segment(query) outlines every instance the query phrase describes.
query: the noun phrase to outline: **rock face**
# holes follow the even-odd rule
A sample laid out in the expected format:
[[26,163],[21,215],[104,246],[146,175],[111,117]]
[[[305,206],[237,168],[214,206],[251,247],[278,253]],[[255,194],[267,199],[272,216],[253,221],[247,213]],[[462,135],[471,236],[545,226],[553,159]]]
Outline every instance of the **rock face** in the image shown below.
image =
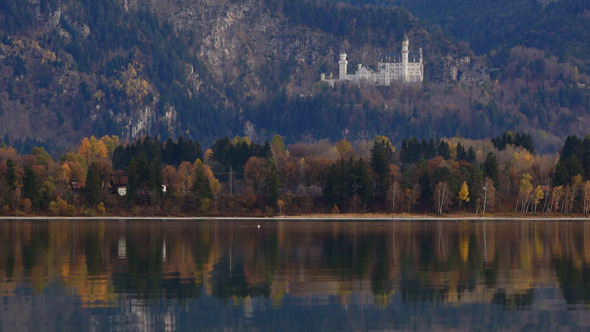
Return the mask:
[[[332,61],[334,44],[328,35],[291,25],[277,13],[273,13],[262,1],[256,0],[233,1],[225,0],[213,1],[207,0],[197,1],[161,1],[156,6],[158,11],[170,18],[177,29],[193,31],[197,37],[192,49],[207,65],[209,71],[218,83],[228,85],[245,94],[250,99],[264,100],[267,96],[271,77],[277,75],[276,71],[281,71],[281,78],[294,86],[308,86],[317,75],[320,64]],[[145,0],[148,5],[150,0]]]
[[462,57],[456,57],[446,56],[444,82],[448,85],[459,83],[468,86],[480,86],[490,82],[490,76],[486,66],[479,60],[473,60],[468,56]]

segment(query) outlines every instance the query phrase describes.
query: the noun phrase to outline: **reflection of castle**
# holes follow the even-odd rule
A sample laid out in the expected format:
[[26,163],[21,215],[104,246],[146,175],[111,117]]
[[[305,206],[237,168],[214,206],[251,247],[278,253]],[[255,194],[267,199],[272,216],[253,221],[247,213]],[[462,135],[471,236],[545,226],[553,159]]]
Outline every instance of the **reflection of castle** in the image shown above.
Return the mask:
[[401,54],[397,53],[392,53],[382,54],[376,71],[359,64],[356,74],[348,74],[347,71],[348,62],[346,53],[340,53],[339,70],[339,74],[338,78],[332,77],[327,77],[322,72],[321,80],[333,86],[335,82],[344,80],[351,81],[357,84],[364,83],[371,85],[391,86],[392,81],[413,82],[422,82],[424,74],[423,59],[422,49],[420,48],[418,53],[409,53],[409,40],[406,34],[402,43],[402,49]]

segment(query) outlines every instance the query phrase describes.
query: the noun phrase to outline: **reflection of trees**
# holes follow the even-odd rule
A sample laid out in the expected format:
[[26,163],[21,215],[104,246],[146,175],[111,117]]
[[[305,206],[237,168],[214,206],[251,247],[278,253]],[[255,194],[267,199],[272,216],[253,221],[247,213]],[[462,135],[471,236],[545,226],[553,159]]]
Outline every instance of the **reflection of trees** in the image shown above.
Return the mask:
[[6,274],[6,278],[11,280],[14,275],[14,272],[16,259],[16,255],[15,248],[16,250],[15,238],[10,233],[6,232],[0,231],[0,271],[5,268]]
[[[485,301],[510,308],[526,308],[531,302],[537,284],[558,284],[568,304],[590,303],[590,232],[583,232],[584,223],[539,223],[529,222],[489,223],[483,228],[481,223],[425,223],[413,222],[393,224],[379,223],[340,223],[336,224],[270,223],[260,229],[251,224],[195,223],[130,222],[117,224],[102,221],[78,223],[41,221],[37,222],[0,222],[0,279],[9,294],[21,284],[43,291],[49,284],[49,280],[62,280],[65,287],[77,293],[83,301],[108,301],[117,298],[114,293],[121,293],[140,298],[196,298],[206,290],[218,298],[266,296],[280,297],[290,292],[295,296],[310,291],[344,295],[367,291],[364,281],[370,282],[370,292],[386,304],[391,294],[398,293],[403,302],[470,302]],[[304,288],[306,282],[315,283],[313,287]]]
[[22,250],[23,264],[25,271],[30,271],[38,262],[39,256],[43,256],[44,253],[46,253],[49,246],[49,233],[46,231],[40,231],[33,228],[31,234],[30,241],[24,244]]
[[[164,240],[161,233],[154,233],[152,229],[151,235],[144,232],[134,233],[126,237],[127,249],[127,270],[113,274],[113,285],[117,293],[133,294],[140,298],[146,299],[155,298],[186,299],[199,297],[202,290],[202,282],[198,282],[192,277],[182,276],[180,272],[176,271],[164,274],[163,267],[163,248]],[[196,242],[192,252],[205,255],[211,248],[202,242]]]
[[230,256],[226,255],[221,257],[217,264],[215,266],[212,273],[212,295],[218,298],[227,299],[231,297],[245,298],[251,296],[263,296],[268,297],[270,294],[270,284],[266,283],[262,283],[257,285],[250,285],[247,280],[244,270],[244,263],[242,259],[236,259],[238,262],[230,261]]
[[523,293],[511,294],[507,294],[504,289],[500,289],[495,292],[492,301],[493,304],[501,306],[505,308],[512,309],[526,309],[530,307],[534,298],[534,289],[530,288]]
[[430,282],[428,276],[428,272],[420,269],[415,263],[411,257],[404,255],[401,261],[400,284],[399,286],[402,300],[404,302],[442,302],[445,298],[448,291],[448,286],[440,287],[434,287]]
[[499,267],[500,260],[499,259],[499,252],[497,249],[494,254],[494,258],[490,264],[484,264],[483,275],[485,281],[486,287],[491,288],[495,288],[498,279]]
[[575,262],[571,259],[555,259],[554,264],[557,278],[566,302],[570,305],[582,303],[586,304],[590,303],[590,267],[587,265],[583,265],[579,267],[576,267]]
[[161,236],[156,237],[152,234],[142,234],[145,236],[136,236],[139,234],[133,234],[126,237],[127,249],[127,273],[115,275],[113,283],[117,293],[126,293],[137,294],[142,298],[149,298],[158,297],[163,293],[161,281],[162,281],[162,250],[163,240]]
[[393,290],[393,282],[390,275],[391,270],[390,265],[391,260],[387,245],[387,240],[383,237],[374,239],[374,251],[376,255],[375,264],[371,278],[371,288],[374,295],[390,295]]
[[91,225],[93,226],[84,229],[84,234],[82,238],[84,251],[86,259],[87,270],[90,275],[95,275],[99,274],[102,262],[101,260],[103,245],[98,232],[95,226],[97,225]]
[[274,281],[278,271],[279,259],[279,252],[278,233],[275,227],[270,229],[271,230],[266,229],[262,232],[256,232],[256,242],[255,259],[261,261],[262,268],[264,272],[264,278],[269,287],[271,286]]
[[359,235],[359,239],[355,241],[355,237],[351,234],[339,233],[335,236],[327,235],[322,239],[323,245],[323,250],[326,260],[327,265],[332,271],[332,273],[338,276],[343,280],[350,280],[355,278],[364,279],[368,274],[371,265],[374,259],[373,255],[375,251],[372,242],[373,239],[366,234]]

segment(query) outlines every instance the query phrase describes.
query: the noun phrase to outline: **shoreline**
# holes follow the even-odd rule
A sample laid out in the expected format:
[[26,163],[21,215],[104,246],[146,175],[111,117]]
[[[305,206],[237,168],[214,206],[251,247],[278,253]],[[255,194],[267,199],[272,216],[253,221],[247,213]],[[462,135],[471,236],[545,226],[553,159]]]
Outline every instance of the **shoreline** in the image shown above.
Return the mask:
[[132,221],[151,220],[176,221],[229,221],[233,220],[248,221],[356,221],[512,221],[524,221],[528,220],[533,221],[590,221],[590,216],[581,216],[577,215],[567,216],[537,216],[533,215],[529,216],[513,216],[505,214],[491,215],[484,216],[463,214],[454,216],[452,215],[424,215],[402,214],[398,215],[384,214],[311,214],[306,215],[266,216],[123,216],[114,216],[110,215],[104,216],[0,216],[0,221],[13,220],[73,220],[128,220]]

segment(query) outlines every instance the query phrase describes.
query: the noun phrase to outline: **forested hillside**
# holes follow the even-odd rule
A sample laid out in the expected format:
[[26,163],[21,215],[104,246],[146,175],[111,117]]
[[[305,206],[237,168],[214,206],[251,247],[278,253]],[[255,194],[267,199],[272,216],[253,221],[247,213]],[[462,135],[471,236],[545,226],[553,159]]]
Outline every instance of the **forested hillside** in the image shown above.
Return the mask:
[[[405,137],[431,138],[461,136],[471,138],[490,138],[511,129],[531,134],[540,151],[555,151],[567,135],[583,135],[590,124],[590,100],[587,58],[590,38],[586,38],[590,6],[587,1],[569,0],[548,3],[531,1],[453,1],[357,0],[345,2],[298,0],[223,0],[212,2],[201,0],[166,0],[155,2],[144,0],[45,0],[34,2],[23,0],[0,0],[0,135],[3,141],[27,154],[33,145],[42,145],[50,151],[67,150],[84,136],[118,135],[126,142],[147,134],[165,139],[180,137],[211,143],[216,137],[246,135],[256,142],[282,134],[288,142],[346,138],[353,141],[386,134],[396,145]],[[344,49],[349,55],[351,71],[359,63],[375,67],[381,52],[398,52],[403,34],[410,36],[410,50],[425,49],[425,82],[420,85],[397,85],[387,88],[338,84],[333,89],[319,83],[319,73],[337,73],[337,54]]]

